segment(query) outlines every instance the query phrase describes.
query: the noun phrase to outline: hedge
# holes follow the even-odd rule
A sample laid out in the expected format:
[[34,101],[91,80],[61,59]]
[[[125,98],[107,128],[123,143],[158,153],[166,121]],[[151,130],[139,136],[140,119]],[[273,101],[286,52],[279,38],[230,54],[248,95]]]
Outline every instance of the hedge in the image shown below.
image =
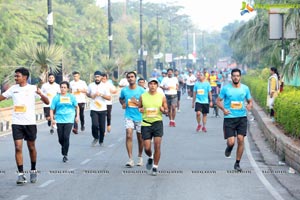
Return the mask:
[[[274,103],[275,117],[276,122],[281,126],[282,126],[286,134],[296,138],[300,138],[300,92],[299,88],[289,86],[285,86],[283,92],[279,94]],[[267,80],[263,80],[252,76],[244,76],[242,80],[245,84],[249,86],[253,99],[266,111],[264,112],[269,112],[266,105],[267,93]]]

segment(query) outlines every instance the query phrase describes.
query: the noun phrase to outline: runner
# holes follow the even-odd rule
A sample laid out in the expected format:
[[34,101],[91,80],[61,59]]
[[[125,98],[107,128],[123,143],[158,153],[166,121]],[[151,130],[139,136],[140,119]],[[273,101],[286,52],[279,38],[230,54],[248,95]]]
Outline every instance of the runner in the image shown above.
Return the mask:
[[181,90],[183,82],[181,81],[183,81],[181,77],[179,75],[179,71],[176,69],[174,73],[174,77],[176,77],[178,81],[177,94],[177,111],[178,113],[181,112],[180,107],[181,94]]
[[[142,128],[142,134],[144,142],[144,147],[146,155],[149,157],[147,162],[146,167],[150,171],[152,167],[152,175],[156,176],[158,171],[157,172],[158,165],[160,158],[161,152],[160,147],[163,134],[163,121],[162,113],[168,113],[168,108],[165,96],[157,91],[159,83],[157,79],[151,78],[148,83],[149,91],[145,93],[141,96],[139,105],[140,111],[143,115]],[[153,157],[151,146],[151,141],[154,136],[154,155]]]
[[[79,107],[80,115],[81,131],[83,131],[85,130],[84,111],[86,102],[86,98],[87,86],[86,82],[80,79],[80,73],[76,71],[75,71],[71,74],[73,74],[73,79],[75,79],[70,82],[70,88],[72,92],[75,96]],[[74,134],[78,134],[78,124],[75,120],[74,122],[74,126],[73,130],[72,130]]]
[[[70,140],[70,134],[73,126],[74,120],[78,123],[79,119],[79,108],[76,99],[76,97],[68,92],[70,87],[69,83],[66,81],[62,81],[60,84],[60,94],[57,94],[53,99],[50,109],[50,115],[52,126],[53,127],[57,126],[58,139],[61,146],[61,153],[63,157],[63,162],[67,162],[68,160],[68,155]],[[54,118],[54,114],[55,112],[55,116]]]
[[33,85],[28,84],[29,73],[28,69],[22,67],[15,70],[15,74],[14,76],[16,84],[11,87],[0,96],[0,101],[10,98],[12,98],[13,102],[12,125],[12,132],[15,148],[15,157],[18,170],[18,178],[16,182],[17,185],[22,185],[27,182],[26,178],[24,174],[23,165],[23,139],[27,141],[27,145],[29,152],[31,164],[30,179],[31,184],[37,182],[37,172],[36,168],[37,154],[35,143],[37,132],[36,120],[35,111],[35,105],[36,97],[40,97],[43,103],[48,105],[49,101],[47,97],[42,93],[40,89]]
[[[116,88],[113,84],[111,80],[108,80],[108,76],[107,74],[103,74],[102,82],[104,85],[104,87],[109,89],[110,95],[111,96],[112,94],[116,94],[117,93],[117,89]],[[112,106],[113,102],[112,101],[112,97],[111,100],[106,100],[107,110],[107,117],[106,115],[107,121],[107,125],[106,129],[109,134],[111,131],[111,118]],[[106,135],[106,132],[105,133]]]
[[49,101],[49,105],[45,104],[43,104],[44,113],[45,117],[48,122],[48,126],[50,127],[51,126],[50,131],[51,134],[55,133],[54,132],[53,128],[51,125],[50,111],[50,106],[53,98],[56,94],[60,93],[60,85],[55,82],[55,78],[54,74],[50,73],[49,72],[48,78],[48,82],[43,84],[41,88],[41,92],[42,90],[43,94],[46,94],[47,96]]
[[174,127],[176,126],[175,119],[176,115],[177,97],[177,91],[179,86],[178,81],[179,80],[175,77],[173,77],[173,70],[174,69],[170,68],[167,71],[167,77],[163,78],[162,82],[161,83],[161,87],[164,91],[166,96],[168,107],[169,112],[168,115],[170,120],[169,125],[170,127]]
[[[222,88],[218,98],[217,99],[217,104],[219,108],[223,111],[224,115],[224,121],[223,125],[224,133],[224,137],[227,141],[227,146],[225,150],[225,156],[230,157],[233,148],[235,143],[235,137],[237,137],[237,141],[238,145],[236,153],[236,161],[234,165],[234,169],[238,171],[242,171],[239,163],[242,157],[243,152],[244,148],[244,138],[247,132],[247,111],[250,111],[252,107],[252,99],[249,88],[245,85],[240,83],[241,77],[241,71],[238,69],[234,69],[231,71],[232,83],[228,84]],[[247,105],[245,105],[245,100],[247,101]],[[223,99],[225,101],[222,103]]]
[[[198,133],[201,129],[201,126],[203,132],[207,132],[206,125],[207,119],[207,115],[209,112],[209,107],[212,107],[213,103],[212,102],[212,98],[211,87],[209,83],[206,79],[203,73],[199,72],[197,72],[197,80],[198,80],[195,84],[193,93],[192,108],[195,108],[197,124],[198,124],[196,130]],[[201,112],[202,113],[202,127],[201,125]]]
[[136,132],[138,143],[138,159],[137,166],[142,166],[143,164],[142,154],[143,150],[143,141],[141,133],[141,126],[142,116],[138,108],[140,96],[146,91],[141,87],[136,84],[136,73],[132,71],[133,72],[128,72],[127,77],[128,83],[129,81],[129,86],[122,88],[119,99],[120,104],[121,104],[123,109],[125,109],[125,117],[126,139],[126,147],[129,158],[129,160],[126,164],[125,166],[128,167],[132,167],[134,166],[134,162],[132,154],[132,146],[133,134],[133,130],[136,130]]
[[103,78],[103,74],[99,71],[95,71],[94,76],[94,82],[89,84],[88,89],[87,96],[92,99],[90,105],[90,114],[92,122],[92,133],[93,137],[92,146],[94,146],[99,142],[100,146],[103,146],[105,131],[105,127],[107,112],[107,101],[111,101],[111,96],[110,89],[105,84],[101,82]]
[[187,77],[186,82],[188,92],[188,96],[187,99],[192,99],[193,95],[193,88],[195,83],[197,79],[196,78],[192,72],[193,71],[189,70],[189,73]]

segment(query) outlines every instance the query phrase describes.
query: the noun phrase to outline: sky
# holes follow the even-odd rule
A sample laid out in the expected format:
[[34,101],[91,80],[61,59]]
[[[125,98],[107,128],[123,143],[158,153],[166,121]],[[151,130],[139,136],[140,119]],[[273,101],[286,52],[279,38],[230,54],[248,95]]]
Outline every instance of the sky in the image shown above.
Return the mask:
[[[241,21],[246,21],[255,16],[255,11],[250,13],[246,13],[245,15],[241,16],[240,9],[244,0],[143,0],[143,2],[162,3],[167,4],[171,3],[173,5],[180,5],[185,8],[181,14],[186,14],[190,16],[193,22],[199,29],[209,31],[209,32],[214,31],[221,31],[223,27],[232,22],[236,20]],[[98,0],[99,5],[107,5],[107,0]],[[111,2],[125,2],[125,0],[111,0]]]

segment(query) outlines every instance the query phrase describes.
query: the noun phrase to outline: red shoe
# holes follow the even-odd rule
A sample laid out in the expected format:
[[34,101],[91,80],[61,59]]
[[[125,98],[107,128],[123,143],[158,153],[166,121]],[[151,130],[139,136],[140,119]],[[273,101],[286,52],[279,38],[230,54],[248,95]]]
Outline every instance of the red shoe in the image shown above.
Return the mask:
[[176,127],[175,121],[173,121],[173,125],[171,126]]
[[202,129],[203,132],[207,132],[207,130],[204,126]]
[[199,124],[196,129],[197,133],[198,132],[200,131],[202,126]]
[[172,121],[169,122],[169,127],[172,127]]

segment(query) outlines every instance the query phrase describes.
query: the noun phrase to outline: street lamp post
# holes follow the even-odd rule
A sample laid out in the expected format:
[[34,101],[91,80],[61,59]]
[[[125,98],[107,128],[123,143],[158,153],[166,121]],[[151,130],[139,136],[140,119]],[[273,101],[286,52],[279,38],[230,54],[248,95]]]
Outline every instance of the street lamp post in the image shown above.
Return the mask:
[[139,68],[138,72],[140,72],[143,76],[144,79],[147,79],[147,76],[146,63],[143,59],[143,52],[144,54],[143,49],[144,51],[143,42],[143,31],[142,16],[143,16],[142,9],[142,0],[140,0],[140,48],[139,55],[138,70]]
[[53,44],[53,19],[52,4],[52,0],[47,0],[48,10],[47,22],[48,28],[48,44],[51,45]]
[[111,14],[111,0],[108,0],[108,31],[109,47],[109,59],[111,59],[112,55],[112,42],[113,38],[112,33],[112,22],[113,20]]

